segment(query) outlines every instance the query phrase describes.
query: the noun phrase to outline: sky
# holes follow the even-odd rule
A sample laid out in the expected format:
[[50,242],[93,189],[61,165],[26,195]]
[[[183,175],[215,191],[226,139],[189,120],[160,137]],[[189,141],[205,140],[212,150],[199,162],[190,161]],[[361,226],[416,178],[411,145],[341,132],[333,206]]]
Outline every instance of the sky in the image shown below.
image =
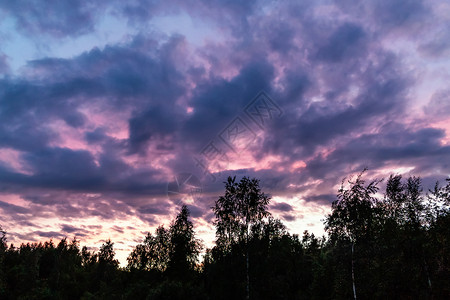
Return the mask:
[[112,240],[122,266],[131,249],[159,225],[169,226],[182,204],[188,204],[197,235],[210,248],[214,239],[212,204],[224,191],[224,182],[228,176],[258,178],[263,192],[272,197],[269,210],[286,225],[291,233],[300,234],[305,230],[323,235],[323,220],[343,179],[368,168],[367,178],[384,178],[392,174],[422,177],[425,190],[450,176],[450,7],[448,1],[392,0],[366,1],[304,1],[172,0],[164,1],[0,0],[0,224],[7,233],[8,243],[34,242],[75,238],[94,251],[107,239]]

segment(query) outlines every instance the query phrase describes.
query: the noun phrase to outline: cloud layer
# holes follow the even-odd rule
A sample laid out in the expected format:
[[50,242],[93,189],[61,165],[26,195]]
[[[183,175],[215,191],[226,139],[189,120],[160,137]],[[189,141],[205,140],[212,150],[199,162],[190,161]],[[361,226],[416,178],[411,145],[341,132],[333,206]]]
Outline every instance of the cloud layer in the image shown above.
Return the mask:
[[[124,242],[118,247],[124,252],[141,238],[142,233],[160,224],[168,224],[182,201],[188,202],[201,235],[208,240],[213,236],[211,205],[223,188],[222,181],[229,175],[258,177],[265,191],[274,197],[273,212],[299,233],[308,228],[295,222],[302,220],[311,227],[314,214],[322,214],[333,198],[337,185],[343,177],[369,167],[371,176],[384,176],[392,172],[422,176],[427,184],[450,176],[450,132],[449,63],[450,6],[443,1],[370,1],[356,5],[347,1],[169,1],[159,2],[140,0],[130,2],[52,1],[43,6],[35,1],[1,2],[0,14],[9,16],[0,27],[0,39],[7,42],[0,50],[0,127],[0,213],[3,227],[10,233],[9,239],[16,242],[74,235],[93,244],[108,236]],[[39,49],[21,68],[11,68],[9,62],[24,58],[10,49],[20,48],[23,40]],[[177,197],[168,197],[168,186],[179,173],[190,173],[202,183],[198,186],[187,180],[171,186]],[[75,42],[79,48],[61,53],[54,49]],[[163,26],[185,21],[176,33]],[[206,26],[213,33],[195,41]],[[268,98],[262,102],[256,97],[261,90]],[[232,140],[233,134],[246,131],[238,140]]]

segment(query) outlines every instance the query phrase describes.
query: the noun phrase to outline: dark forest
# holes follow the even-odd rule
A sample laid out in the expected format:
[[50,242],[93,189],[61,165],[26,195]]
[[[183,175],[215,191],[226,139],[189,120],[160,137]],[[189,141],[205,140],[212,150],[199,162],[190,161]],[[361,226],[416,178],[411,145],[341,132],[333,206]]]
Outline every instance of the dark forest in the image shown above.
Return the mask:
[[228,177],[223,195],[216,200],[212,209],[215,215],[216,241],[212,249],[205,249],[197,237],[186,206],[182,206],[179,213],[168,228],[161,226],[153,233],[148,233],[129,255],[127,266],[121,267],[115,258],[114,241],[106,241],[97,252],[92,252],[75,240],[63,239],[57,243],[51,241],[16,246],[7,244],[8,232],[0,231],[0,299],[450,299],[450,179],[428,191],[423,190],[421,179],[417,177],[403,178],[399,175],[392,175],[383,181],[384,190],[380,190],[382,180],[366,181],[363,172],[356,177],[343,180],[329,215],[324,216],[325,236],[317,237],[307,231],[301,236],[289,233],[281,221],[273,217],[267,209],[271,198],[261,190],[258,180],[245,177],[240,180]]

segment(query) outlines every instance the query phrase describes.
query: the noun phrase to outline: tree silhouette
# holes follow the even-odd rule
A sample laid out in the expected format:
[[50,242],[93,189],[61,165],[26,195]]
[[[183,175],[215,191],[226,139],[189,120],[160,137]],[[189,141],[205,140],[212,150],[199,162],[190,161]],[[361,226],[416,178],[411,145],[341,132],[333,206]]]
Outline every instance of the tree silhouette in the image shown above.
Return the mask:
[[6,233],[2,228],[0,225],[0,296],[4,294],[5,292],[6,287],[5,280],[5,276],[3,266],[2,268],[5,255],[6,249],[7,251],[6,237]]
[[229,251],[234,244],[245,241],[246,247],[246,298],[250,298],[249,260],[249,239],[251,226],[255,226],[265,218],[269,216],[267,208],[270,198],[263,193],[259,187],[259,180],[243,177],[239,183],[236,182],[236,177],[229,177],[225,183],[225,195],[220,197],[215,203],[213,209],[216,219],[215,223],[216,227],[216,236],[219,249],[225,251]]
[[108,239],[100,248],[98,255],[98,260],[100,264],[104,264],[116,267],[118,264],[118,260],[114,258],[115,256],[115,252],[113,247],[114,245],[115,244]]
[[433,295],[437,298],[449,298],[450,294],[450,288],[448,284],[448,279],[450,276],[450,215],[450,178],[446,179],[447,183],[444,187],[440,187],[438,181],[435,186],[435,187],[428,196],[429,203],[428,208],[429,229],[426,236],[429,238],[429,250],[427,254],[431,253],[429,261],[432,271],[430,275],[433,279]]
[[147,234],[142,244],[138,244],[132,251],[127,259],[128,263],[128,269],[148,270],[157,270],[162,272],[167,269],[169,261],[169,253],[171,240],[170,239],[170,232],[160,225],[156,230],[154,236],[150,233]]
[[348,180],[349,187],[346,188],[343,181],[337,195],[337,200],[332,203],[332,212],[327,217],[325,224],[325,230],[337,238],[349,238],[351,245],[351,272],[352,278],[353,296],[355,300],[357,299],[356,292],[354,260],[354,253],[355,243],[363,236],[371,232],[374,216],[374,212],[373,207],[376,201],[374,196],[378,190],[377,185],[380,181],[373,181],[366,185],[364,180],[361,178],[365,170],[356,177],[355,181]]
[[104,243],[103,243],[99,250],[98,255],[98,271],[97,275],[99,279],[104,281],[108,284],[112,282],[116,274],[115,273],[119,264],[118,260],[114,258],[115,256],[114,243],[109,239]]
[[378,192],[379,181],[364,182],[361,172],[355,179],[343,180],[330,214],[326,216],[325,227],[328,235],[319,238],[305,230],[301,238],[295,234],[291,235],[281,221],[271,216],[268,211],[269,198],[261,191],[257,179],[244,178],[238,182],[230,177],[225,183],[225,194],[217,199],[213,208],[216,228],[216,244],[207,251],[201,264],[198,260],[201,246],[195,234],[187,206],[183,206],[167,230],[160,225],[153,234],[148,233],[129,255],[127,268],[120,268],[115,256],[114,245],[110,240],[103,243],[98,251],[89,251],[86,246],[81,248],[77,239],[62,238],[56,245],[52,240],[40,243],[23,243],[17,247],[6,245],[6,233],[0,228],[0,299],[243,299],[251,297],[260,300],[271,299],[347,299],[351,298],[398,299],[450,299],[448,280],[450,274],[450,177],[442,187],[437,183],[428,193],[424,193],[421,180],[417,177],[403,178],[399,175],[391,175],[387,181],[384,196]]
[[179,213],[174,221],[171,225],[169,230],[170,234],[169,266],[170,271],[177,276],[181,276],[191,270],[193,270],[198,260],[198,254],[200,253],[202,246],[200,241],[195,236],[192,223],[189,219],[190,213],[186,205],[183,205]]

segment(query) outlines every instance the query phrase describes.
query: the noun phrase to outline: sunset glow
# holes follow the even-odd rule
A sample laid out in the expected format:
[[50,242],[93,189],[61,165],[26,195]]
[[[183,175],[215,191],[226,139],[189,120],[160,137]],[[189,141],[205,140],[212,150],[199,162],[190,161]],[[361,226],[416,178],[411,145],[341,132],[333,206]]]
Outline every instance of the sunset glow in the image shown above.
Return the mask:
[[[327,214],[342,178],[356,174],[367,167],[371,178],[383,178],[392,173],[421,176],[426,190],[450,175],[450,6],[444,1],[369,1],[354,5],[348,1],[138,1],[110,1],[67,1],[67,5],[54,5],[48,2],[1,1],[0,6],[0,224],[7,233],[7,242],[16,244],[75,237],[95,251],[108,238],[114,242],[118,258],[123,266],[132,248],[159,225],[169,225],[183,203],[188,204],[196,232],[208,248],[212,246],[215,232],[211,207],[224,190],[224,182],[228,176],[258,178],[263,191],[272,197],[270,212],[285,224],[291,233],[300,234],[307,230],[320,236],[324,233],[322,221]],[[179,198],[169,196],[170,184],[180,178],[180,174],[190,174],[202,184],[185,186]]]

